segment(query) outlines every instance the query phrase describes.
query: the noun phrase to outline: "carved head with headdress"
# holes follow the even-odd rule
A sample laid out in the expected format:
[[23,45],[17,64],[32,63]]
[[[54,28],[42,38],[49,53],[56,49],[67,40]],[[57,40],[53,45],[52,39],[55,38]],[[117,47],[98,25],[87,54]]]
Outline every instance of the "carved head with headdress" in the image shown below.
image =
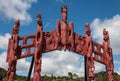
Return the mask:
[[20,20],[19,19],[15,21],[12,31],[13,34],[18,34],[19,32]]
[[40,13],[38,14],[37,15],[37,24],[40,26],[42,26],[42,18]]
[[67,22],[67,6],[63,5],[61,8],[62,17],[62,21]]
[[103,30],[103,37],[104,35],[103,39],[104,41],[108,41],[109,43],[109,36],[108,31],[106,31],[105,27]]
[[90,36],[91,33],[90,28],[88,23],[86,23],[85,26],[85,31],[86,35]]

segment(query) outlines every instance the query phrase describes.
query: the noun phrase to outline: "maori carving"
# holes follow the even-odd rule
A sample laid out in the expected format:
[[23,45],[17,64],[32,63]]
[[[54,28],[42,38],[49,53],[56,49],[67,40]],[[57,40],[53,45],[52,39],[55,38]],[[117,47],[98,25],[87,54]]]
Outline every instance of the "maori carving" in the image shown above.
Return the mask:
[[55,43],[55,48],[61,50],[62,49],[60,45],[60,40],[61,42],[60,35],[60,21],[58,19],[56,22],[56,32],[54,33]]
[[109,81],[113,81],[113,66],[114,68],[113,64],[112,53],[112,51],[109,47],[109,36],[108,31],[105,30],[107,29],[103,29],[104,40],[103,44],[104,48],[104,57],[106,65],[108,76]]
[[42,56],[42,46],[43,38],[42,25],[42,21],[41,16],[39,13],[37,16],[37,21],[38,25],[35,39],[35,44],[36,42],[35,46],[35,50],[34,61],[35,59],[34,66],[34,76],[33,81],[41,81],[41,75],[40,74],[41,70]]
[[88,67],[89,79],[89,81],[97,81],[95,80],[94,69],[95,71],[94,61],[92,57],[87,59]]
[[[65,51],[68,47],[70,51],[71,49],[71,51],[74,50],[74,27],[72,22],[68,24],[67,21],[67,6],[62,6],[61,10],[62,16],[62,20],[61,24],[59,20],[56,21],[57,27],[56,26],[57,30],[57,35],[60,36],[60,39],[62,47],[64,47],[64,49]],[[68,40],[67,41],[67,39],[68,39]]]
[[85,49],[84,47],[86,54],[85,54],[87,58],[88,59],[86,59],[88,67],[89,81],[95,81],[94,70],[95,69],[94,64],[93,58],[91,57],[92,53],[93,48],[92,50],[93,46],[92,48],[92,39],[90,35],[91,33],[90,28],[88,23],[86,23],[85,26]]
[[17,60],[16,62],[17,57],[18,47],[18,38],[19,26],[19,22],[21,21],[17,20],[16,20],[12,30],[12,35],[10,39],[9,38],[9,43],[10,43],[8,47],[9,51],[8,49],[7,57],[8,67],[7,77],[7,81],[13,81],[15,76],[16,70],[16,66]]
[[45,46],[44,50],[47,52],[52,51],[59,48],[58,46],[59,44],[59,38],[57,36],[56,31],[51,31],[53,32],[45,32],[44,35]]
[[90,35],[91,33],[90,28],[88,23],[86,23],[85,26],[85,44],[86,42],[85,47],[86,51],[86,55],[88,58],[91,57],[92,53],[92,39]]
[[68,39],[67,32],[68,31],[67,24],[67,7],[66,6],[62,6],[61,10],[62,16],[62,21],[60,27],[60,33],[61,39],[61,43],[64,48],[65,51],[67,48],[67,37]]
[[77,52],[79,54],[84,54],[84,47],[85,41],[85,37],[83,37],[77,34],[75,34],[75,52]]
[[54,47],[53,40],[53,34],[50,32],[45,32],[44,35],[45,47],[45,51],[49,51],[52,50],[53,45]]
[[[108,31],[105,30],[107,29],[103,29],[104,40],[103,44],[104,48],[104,56],[105,54],[104,58],[105,56],[105,61],[108,60],[106,63],[108,64],[108,63],[111,59],[109,53],[109,38]],[[107,57],[107,58],[106,59],[106,57]]]
[[[96,81],[94,73],[95,68],[94,63],[94,61],[100,62],[106,66],[106,68],[108,76],[108,81],[114,81],[113,76],[113,71],[114,66],[112,53],[112,49],[109,44],[109,35],[105,28],[103,31],[104,38],[102,39],[104,40],[103,44],[99,44],[99,43],[93,41],[91,35],[91,31],[88,23],[85,24],[85,36],[82,36],[74,32],[74,25],[72,22],[68,23],[67,22],[67,6],[62,6],[61,11],[62,19],[61,23],[59,20],[56,20],[56,30],[54,30],[47,32],[43,32],[42,18],[40,13],[37,16],[37,29],[35,34],[24,36],[18,36],[19,30],[20,20],[16,20],[13,27],[12,31],[12,35],[10,39],[9,40],[7,56],[8,68],[7,77],[7,81],[14,81],[14,80],[16,69],[17,60],[20,59],[31,56],[35,57],[31,64],[32,67],[34,61],[34,73],[33,80],[34,81],[41,81],[41,71],[42,57],[42,53],[44,53],[56,50],[62,50],[63,47],[65,52],[67,48],[69,50],[85,56],[85,74],[86,80],[92,81]],[[22,53],[23,48],[24,49],[27,51],[24,53]],[[31,41],[30,43],[26,42],[30,39],[31,39]],[[32,47],[35,50],[31,50]],[[28,73],[31,74],[31,72]],[[88,77],[86,77],[87,76],[88,74]],[[21,42],[22,40],[22,44]]]

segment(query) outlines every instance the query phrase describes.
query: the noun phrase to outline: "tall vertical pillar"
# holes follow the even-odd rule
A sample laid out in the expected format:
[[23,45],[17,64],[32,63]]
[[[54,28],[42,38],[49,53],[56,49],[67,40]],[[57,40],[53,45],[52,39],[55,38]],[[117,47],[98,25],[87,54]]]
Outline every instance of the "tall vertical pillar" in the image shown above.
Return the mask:
[[12,34],[10,39],[9,40],[8,50],[7,55],[8,68],[7,77],[7,81],[14,81],[15,76],[16,72],[17,56],[18,54],[17,55],[18,51],[18,41],[19,41],[18,37],[19,29],[19,25],[20,21],[18,20],[16,20],[12,30]]
[[108,31],[105,30],[107,29],[103,29],[103,35],[104,39],[103,37],[104,42],[103,43],[104,51],[104,55],[105,59],[104,57],[105,60],[104,61],[106,65],[106,69],[108,77],[108,81],[114,81],[113,77],[113,73],[114,71],[113,70],[114,66],[113,61],[112,50],[109,46],[111,45],[109,45],[110,41],[109,39],[109,35]]
[[107,60],[108,65],[107,63],[106,68],[108,77],[108,81],[114,81],[114,75],[113,77],[114,73],[114,67],[112,54],[112,49],[110,49],[109,52],[110,57],[109,58],[108,56],[109,60]]
[[35,62],[34,63],[34,74],[33,81],[41,81],[41,70],[42,58],[42,53],[36,53],[38,54],[37,58],[34,58]]
[[34,60],[34,74],[33,81],[41,81],[41,73],[40,75],[41,71],[42,57],[42,44],[43,38],[42,25],[42,21],[41,14],[38,14],[37,17],[37,23],[38,25],[36,34],[35,39],[35,47]]
[[85,26],[85,52],[86,50],[85,57],[85,77],[86,75],[85,81],[95,81],[94,70],[95,69],[94,65],[94,61],[92,57],[92,51],[93,51],[92,47],[93,49],[92,45],[92,41],[90,28],[88,23],[86,23]]

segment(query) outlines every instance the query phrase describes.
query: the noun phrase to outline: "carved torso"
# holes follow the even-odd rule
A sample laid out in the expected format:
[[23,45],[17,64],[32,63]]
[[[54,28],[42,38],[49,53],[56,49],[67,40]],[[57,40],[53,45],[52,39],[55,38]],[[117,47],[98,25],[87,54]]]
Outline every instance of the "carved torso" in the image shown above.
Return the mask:
[[61,29],[60,33],[61,37],[61,43],[64,45],[68,44],[67,43],[67,37],[68,39],[67,32],[68,31],[67,24],[65,22],[61,22],[61,28],[59,29]]
[[86,45],[85,43],[85,47],[87,54],[86,52],[87,57],[90,57],[92,53],[92,40],[91,36],[86,35],[85,38],[86,38],[85,41]]

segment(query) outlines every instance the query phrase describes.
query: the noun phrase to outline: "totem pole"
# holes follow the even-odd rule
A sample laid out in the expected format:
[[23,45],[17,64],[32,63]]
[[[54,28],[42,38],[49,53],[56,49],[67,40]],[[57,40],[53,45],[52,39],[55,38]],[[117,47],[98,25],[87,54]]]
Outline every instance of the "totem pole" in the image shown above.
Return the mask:
[[18,38],[19,29],[19,25],[20,21],[18,20],[16,20],[12,30],[12,34],[10,40],[9,38],[9,43],[7,55],[8,68],[7,77],[7,81],[14,81],[16,70],[17,57],[18,51],[18,44],[19,36]]
[[106,64],[106,68],[108,76],[108,81],[113,81],[113,67],[114,69],[113,61],[112,50],[109,46],[111,45],[109,45],[110,41],[109,39],[109,35],[108,31],[105,30],[107,29],[103,29],[103,33],[104,39],[103,37],[104,43],[103,41],[104,51],[104,59],[106,60],[104,60]]
[[42,23],[41,14],[38,14],[37,17],[37,25],[38,23],[37,31],[35,35],[35,47],[34,60],[35,61],[34,64],[34,76],[33,81],[41,81],[41,75],[40,74],[41,70],[42,56],[42,50],[43,36],[42,27]]

